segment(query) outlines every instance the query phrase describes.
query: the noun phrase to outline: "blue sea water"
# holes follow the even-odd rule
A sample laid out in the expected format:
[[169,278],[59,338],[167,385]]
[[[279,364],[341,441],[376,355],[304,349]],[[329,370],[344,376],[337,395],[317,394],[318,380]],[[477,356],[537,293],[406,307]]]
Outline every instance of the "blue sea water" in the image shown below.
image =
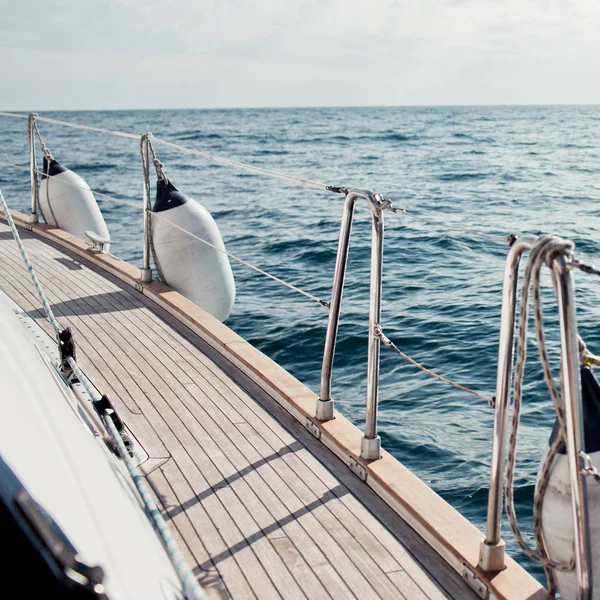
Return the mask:
[[[150,130],[157,136],[192,148],[333,185],[365,187],[379,191],[416,214],[443,223],[464,225],[492,235],[551,232],[573,239],[579,260],[600,264],[600,106],[531,106],[527,107],[432,107],[55,112],[44,115],[97,127],[140,133]],[[382,323],[385,333],[406,352],[437,372],[490,395],[494,392],[503,266],[507,248],[468,234],[386,213]],[[325,299],[330,296],[343,197],[222,166],[157,145],[157,151],[169,177],[182,190],[203,203],[215,217],[229,251]],[[383,445],[482,530],[485,524],[493,415],[486,402],[436,382],[382,347],[379,427]],[[317,392],[327,317],[327,310],[233,262],[238,297],[228,325]],[[357,205],[333,377],[333,393],[338,409],[362,428],[365,410],[370,234],[370,215],[367,206]],[[82,175],[96,191],[134,202],[141,201],[142,183],[138,141],[39,123],[42,134],[57,160]],[[516,508],[531,542],[531,504],[540,455],[547,440],[554,416],[530,338],[530,353],[515,486]],[[140,265],[142,215],[132,207],[98,199],[112,236],[114,254]],[[579,330],[591,348],[600,354],[600,277],[576,275]],[[25,120],[0,118],[0,161],[27,165],[28,157]],[[28,172],[0,166],[0,188],[13,208],[28,210]],[[544,278],[550,343],[556,349],[556,321],[548,277]],[[504,522],[504,534],[510,552],[541,580],[543,573],[519,552]]]

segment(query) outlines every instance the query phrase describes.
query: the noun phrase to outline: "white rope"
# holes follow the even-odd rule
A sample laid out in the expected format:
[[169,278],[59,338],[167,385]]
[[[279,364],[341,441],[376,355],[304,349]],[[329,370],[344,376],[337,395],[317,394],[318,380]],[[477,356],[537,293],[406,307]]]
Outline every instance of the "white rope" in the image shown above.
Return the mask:
[[[521,294],[517,356],[513,386],[513,413],[507,453],[507,470],[505,486],[505,498],[508,520],[519,546],[525,554],[543,566],[548,580],[549,591],[555,594],[556,586],[552,570],[569,571],[575,567],[575,557],[573,553],[569,562],[565,563],[548,558],[543,538],[542,509],[544,497],[549,481],[551,465],[566,437],[563,403],[555,385],[547,352],[544,332],[540,290],[540,275],[543,264],[548,264],[553,257],[562,254],[571,255],[574,243],[554,236],[544,235],[539,237],[530,254],[523,279]],[[536,335],[544,378],[554,406],[559,426],[558,434],[549,449],[540,472],[534,497],[533,514],[534,531],[538,552],[531,548],[525,540],[518,525],[514,504],[514,478],[516,459],[517,438],[522,400],[524,371],[527,358],[527,331],[530,287],[532,286]]]
[[270,279],[296,292],[325,307],[329,307],[330,303],[319,298],[310,293],[305,291],[300,288],[277,277],[234,255],[226,250],[215,245],[205,240],[163,217],[160,213],[151,213],[151,217],[160,219],[191,237],[212,248],[227,255],[230,258]]
[[1,190],[0,191],[0,199],[3,209],[4,215],[11,229],[14,238],[16,242],[27,269],[30,275],[46,314],[47,318],[54,330],[57,338],[61,331],[61,328],[53,313],[52,309],[46,297],[30,260],[28,254],[23,245],[19,234],[7,204]]
[[491,407],[495,407],[495,401],[494,397],[486,396],[481,393],[464,386],[444,377],[428,369],[405,353],[400,350],[383,332],[380,326],[376,324],[375,331],[375,336],[379,338],[382,344],[390,349],[426,374],[459,390],[472,394],[486,401]]
[[[186,598],[193,600],[205,600],[204,592],[188,565],[152,497],[146,484],[144,476],[140,474],[139,469],[134,463],[126,447],[122,436],[119,432],[111,416],[110,411],[105,411],[103,421],[107,429],[139,493],[148,515],[160,536],[171,561],[183,586]],[[89,395],[96,403],[101,397],[73,358],[69,358],[68,361],[75,374]]]

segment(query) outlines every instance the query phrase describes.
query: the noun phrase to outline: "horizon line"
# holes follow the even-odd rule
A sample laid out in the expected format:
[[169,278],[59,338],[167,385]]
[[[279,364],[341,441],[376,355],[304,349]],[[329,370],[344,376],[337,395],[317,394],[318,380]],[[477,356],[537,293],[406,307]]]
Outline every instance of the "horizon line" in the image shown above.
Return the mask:
[[331,109],[370,109],[433,108],[470,108],[549,107],[600,107],[600,103],[505,103],[493,104],[410,104],[388,105],[319,105],[297,106],[233,106],[211,107],[188,107],[120,108],[62,108],[29,110],[25,109],[1,109],[6,112],[14,112],[28,114],[34,112],[116,112],[136,111],[140,112],[147,111],[179,111],[188,110],[195,111],[244,110],[308,110]]

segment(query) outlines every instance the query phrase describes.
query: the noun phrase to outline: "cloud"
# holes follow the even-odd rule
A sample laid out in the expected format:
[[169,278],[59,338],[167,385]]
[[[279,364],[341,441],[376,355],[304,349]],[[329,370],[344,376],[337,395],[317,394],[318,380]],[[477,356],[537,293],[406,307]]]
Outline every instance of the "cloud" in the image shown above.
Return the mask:
[[5,0],[0,2],[3,18],[0,34],[0,105],[7,109],[245,106],[367,104],[600,103],[600,4],[595,0],[380,0],[368,2],[361,0],[227,0],[190,3],[186,0],[55,1],[35,0],[26,4]]

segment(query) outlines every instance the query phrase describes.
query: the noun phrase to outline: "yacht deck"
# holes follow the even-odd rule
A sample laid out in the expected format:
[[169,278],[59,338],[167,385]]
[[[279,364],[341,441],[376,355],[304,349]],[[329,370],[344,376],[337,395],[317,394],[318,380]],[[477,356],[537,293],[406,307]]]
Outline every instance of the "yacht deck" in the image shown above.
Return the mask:
[[[21,228],[22,239],[58,320],[74,330],[78,362],[99,391],[108,394],[119,413],[150,457],[142,467],[167,521],[209,597],[257,598],[404,598],[408,600],[477,597],[461,576],[365,483],[261,387],[192,330],[145,295],[86,258],[49,239]],[[50,333],[38,298],[8,226],[0,220],[0,289]]]

